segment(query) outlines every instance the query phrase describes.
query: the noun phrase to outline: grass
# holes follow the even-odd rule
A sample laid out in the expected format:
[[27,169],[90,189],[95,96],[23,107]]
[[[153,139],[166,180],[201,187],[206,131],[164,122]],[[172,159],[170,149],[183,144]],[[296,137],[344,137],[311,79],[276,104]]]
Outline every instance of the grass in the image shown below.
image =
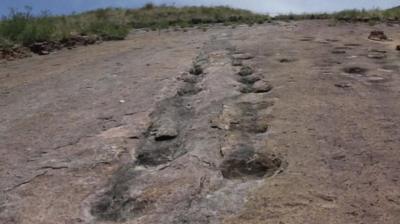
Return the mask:
[[97,16],[95,13],[93,16],[76,15],[66,16],[53,16],[46,12],[44,12],[38,16],[33,16],[29,8],[25,11],[21,12],[13,10],[10,13],[6,18],[0,21],[0,47],[4,48],[14,44],[18,44],[26,46],[36,42],[47,41],[59,41],[77,34],[82,35],[97,35],[101,37],[105,40],[116,40],[123,39],[128,34],[129,30],[128,26],[117,19]]
[[327,13],[305,14],[295,14],[279,15],[273,18],[279,20],[294,20],[317,19],[333,19],[338,21],[357,22],[377,22],[396,21],[400,21],[400,7],[396,7],[391,9],[385,10],[373,9],[375,10],[344,10],[339,12],[333,13]]
[[126,37],[130,29],[137,28],[148,28],[154,30],[172,27],[179,27],[183,28],[196,26],[203,27],[207,24],[218,23],[223,23],[227,25],[242,23],[252,24],[257,23],[262,23],[270,18],[265,15],[255,14],[249,11],[229,8],[230,7],[184,7],[180,8],[169,6],[156,6],[152,4],[147,4],[143,8],[137,9],[105,8],[67,16],[54,16],[47,12],[34,16],[31,12],[32,8],[27,8],[23,11],[19,11],[11,10],[9,15],[0,20],[0,49],[10,48],[15,45],[19,45],[28,46],[35,42],[50,41],[61,41],[75,35],[95,35],[104,40],[120,40]]
[[334,18],[338,20],[347,21],[362,21],[366,22],[373,21],[377,22],[390,21],[396,21],[400,20],[400,8],[397,9],[393,8],[395,9],[383,10],[377,10],[379,9],[371,10],[347,10],[339,12],[334,14]]
[[265,15],[258,15],[246,10],[233,9],[228,7],[187,7],[179,8],[166,6],[160,7],[150,7],[148,6],[143,9],[130,10],[126,11],[129,21],[130,26],[136,28],[144,28],[148,27],[163,28],[174,26],[187,27],[204,24],[221,23],[227,24],[244,23],[252,24],[257,23],[262,23],[269,19],[269,17]]

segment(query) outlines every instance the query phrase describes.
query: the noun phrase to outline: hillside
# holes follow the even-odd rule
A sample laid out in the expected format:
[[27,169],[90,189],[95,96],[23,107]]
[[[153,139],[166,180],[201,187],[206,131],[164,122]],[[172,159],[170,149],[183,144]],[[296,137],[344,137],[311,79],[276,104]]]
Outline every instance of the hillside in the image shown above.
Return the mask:
[[[54,16],[46,12],[38,16],[32,15],[29,8],[25,11],[17,11],[11,10],[9,15],[0,22],[0,58],[10,59],[28,56],[30,51],[39,54],[47,54],[52,51],[66,47],[70,48],[75,46],[93,44],[99,41],[118,40],[124,39],[131,29],[142,28],[152,30],[169,28],[182,29],[195,26],[205,30],[208,24],[221,23],[225,25],[263,23],[271,18],[267,15],[263,15],[244,10],[225,7],[185,7],[179,8],[171,6],[156,6],[152,4],[148,4],[142,8],[136,9],[108,8],[65,16]],[[286,15],[280,15],[272,18],[276,20],[332,19],[343,21],[380,22],[390,20],[400,20],[400,11],[399,6],[388,10],[346,10],[331,14],[324,13],[320,14]]]
[[276,16],[272,19],[279,20],[297,20],[328,19],[332,19],[337,21],[354,22],[372,22],[376,23],[390,21],[400,21],[400,6],[391,9],[383,10],[376,9],[372,10],[361,10],[355,9],[343,10],[338,12],[330,13],[317,13],[295,14],[285,14]]
[[44,13],[38,16],[33,16],[29,8],[25,11],[11,11],[8,17],[0,22],[0,48],[10,48],[16,44],[28,46],[36,42],[49,41],[54,41],[58,42],[67,40],[72,37],[81,36],[91,36],[94,38],[104,40],[117,40],[124,39],[128,33],[130,29],[137,28],[159,29],[171,27],[177,27],[182,28],[214,23],[234,24],[241,23],[262,23],[268,19],[268,16],[256,14],[249,11],[230,8],[228,7],[188,7],[178,8],[170,6],[155,6],[148,3],[145,7],[138,9],[128,9],[114,8],[100,9],[75,15],[63,16],[53,16],[48,13]]
[[390,9],[387,10],[400,10],[400,6],[396,6],[398,7],[394,7]]

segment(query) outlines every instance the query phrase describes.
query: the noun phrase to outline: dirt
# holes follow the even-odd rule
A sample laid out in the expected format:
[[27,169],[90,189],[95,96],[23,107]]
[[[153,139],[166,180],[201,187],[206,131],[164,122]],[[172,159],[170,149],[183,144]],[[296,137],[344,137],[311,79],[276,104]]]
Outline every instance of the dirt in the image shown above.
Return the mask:
[[[400,41],[399,26],[337,23],[333,26],[330,21],[303,21],[235,27],[215,26],[207,30],[189,29],[185,32],[132,32],[127,40],[58,51],[48,55],[1,62],[0,67],[0,223],[15,224],[146,223],[247,223],[308,224],[332,223],[396,224],[400,218],[400,126],[400,55],[396,48]],[[368,39],[371,31],[381,30],[393,41],[373,41]]]

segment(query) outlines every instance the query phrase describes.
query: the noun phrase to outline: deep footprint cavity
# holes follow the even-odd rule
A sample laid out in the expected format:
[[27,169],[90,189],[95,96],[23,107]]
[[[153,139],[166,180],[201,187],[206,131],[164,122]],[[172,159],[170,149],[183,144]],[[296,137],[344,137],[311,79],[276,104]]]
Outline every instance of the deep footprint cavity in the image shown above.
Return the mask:
[[227,156],[221,164],[220,169],[224,178],[229,179],[249,179],[262,178],[265,176],[270,176],[279,169],[282,164],[282,160],[272,155],[263,155],[256,153],[254,149],[247,145],[240,145],[239,148]]

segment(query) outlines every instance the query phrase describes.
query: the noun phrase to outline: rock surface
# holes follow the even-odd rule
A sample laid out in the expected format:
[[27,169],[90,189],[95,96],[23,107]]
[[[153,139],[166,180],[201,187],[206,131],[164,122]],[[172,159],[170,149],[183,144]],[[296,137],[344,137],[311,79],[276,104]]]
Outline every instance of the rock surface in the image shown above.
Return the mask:
[[[176,224],[180,223],[213,224],[307,223],[311,224],[364,223],[399,223],[399,177],[400,75],[399,53],[394,49],[400,38],[398,27],[378,23],[374,29],[383,30],[394,42],[370,42],[366,37],[371,28],[368,24],[338,23],[332,27],[328,21],[314,20],[246,26],[239,26],[235,29],[217,26],[205,32],[191,28],[184,32],[139,32],[130,34],[127,40],[66,50],[43,57],[36,56],[19,60],[1,62],[0,77],[0,223],[15,224],[51,224],[55,223],[82,224]],[[234,66],[233,55],[239,53],[253,56],[241,59],[242,65]],[[245,66],[250,66],[254,72],[242,77],[237,73]],[[204,70],[196,76],[189,73],[195,63]],[[271,89],[266,93],[255,93],[256,88],[267,87],[268,82]],[[382,59],[367,58],[369,53],[386,54]],[[345,50],[347,54],[331,54],[334,49]],[[279,62],[282,58],[295,59],[289,62]]]
[[253,91],[256,93],[263,93],[271,91],[273,87],[272,86],[269,82],[264,80],[261,80],[254,83],[253,87]]
[[156,141],[160,141],[169,140],[177,137],[178,135],[178,128],[176,122],[171,118],[162,118],[158,120],[157,120],[153,127],[152,131]]

